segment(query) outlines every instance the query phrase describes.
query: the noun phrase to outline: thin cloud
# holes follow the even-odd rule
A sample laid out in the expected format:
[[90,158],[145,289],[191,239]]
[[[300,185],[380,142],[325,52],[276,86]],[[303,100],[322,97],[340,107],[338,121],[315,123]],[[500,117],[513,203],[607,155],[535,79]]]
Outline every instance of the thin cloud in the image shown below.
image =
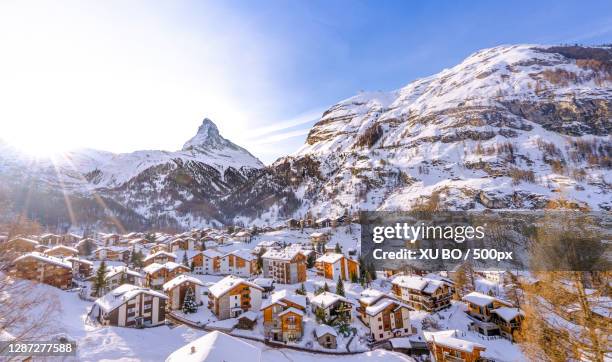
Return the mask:
[[[325,109],[325,108],[320,107],[304,113],[291,119],[274,123],[274,124],[262,127],[249,132],[246,139],[250,140],[256,138],[266,135],[274,134],[276,132],[306,124],[314,122],[320,118]],[[282,134],[284,135],[292,134],[292,132],[287,132]],[[303,130],[299,131],[303,133]],[[300,135],[305,134],[301,133]],[[282,140],[283,138],[279,138]]]

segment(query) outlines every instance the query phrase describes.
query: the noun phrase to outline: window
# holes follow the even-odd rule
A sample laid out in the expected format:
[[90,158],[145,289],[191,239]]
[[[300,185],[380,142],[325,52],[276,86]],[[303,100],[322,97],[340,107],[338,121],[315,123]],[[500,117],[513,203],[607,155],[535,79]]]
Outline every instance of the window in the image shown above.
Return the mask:
[[381,334],[383,333],[379,334],[379,338],[383,338],[383,334]]

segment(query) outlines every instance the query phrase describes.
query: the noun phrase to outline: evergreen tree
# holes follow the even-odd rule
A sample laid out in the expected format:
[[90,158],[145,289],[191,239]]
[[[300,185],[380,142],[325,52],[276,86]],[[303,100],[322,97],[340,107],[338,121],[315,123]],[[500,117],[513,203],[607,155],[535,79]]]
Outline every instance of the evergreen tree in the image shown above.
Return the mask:
[[186,251],[183,254],[182,263],[184,266],[189,267],[189,263]]
[[93,287],[95,295],[96,296],[100,297],[102,292],[103,292],[107,285],[106,286],[106,281],[105,276],[107,272],[106,268],[106,264],[104,260],[103,260],[100,265],[96,273],[96,276],[94,280]]
[[309,270],[315,266],[316,256],[314,252],[312,252],[308,257],[306,261],[306,265]]
[[359,280],[356,273],[354,273],[354,272],[350,274],[350,277],[351,283],[358,283],[359,281]]
[[306,289],[304,283],[302,283],[300,288],[296,290],[296,294],[302,295],[306,295]]
[[371,278],[370,273],[367,269],[365,272],[365,274],[363,279],[366,287],[370,287],[371,282]]
[[190,269],[193,274],[195,267],[195,263],[194,265],[193,259],[190,264]]
[[322,308],[316,308],[315,313],[316,321],[322,324],[327,324],[328,322],[326,318],[325,310]]
[[207,241],[203,240],[201,242],[201,251],[205,251],[206,249],[206,242]]
[[342,278],[340,277],[339,277],[337,282],[336,289],[336,294],[340,295],[341,296],[345,296],[345,292]]
[[197,312],[198,308],[197,304],[195,300],[195,297],[193,289],[191,287],[187,289],[184,300],[182,308],[183,313],[193,313]]
[[122,271],[120,275],[119,285],[122,285],[126,283],[126,275],[125,271]]
[[330,289],[328,285],[326,281],[323,288],[324,293],[325,292],[329,292],[330,290]]
[[131,257],[131,263],[133,267],[139,268],[143,266],[143,256],[141,251],[135,251],[137,252],[132,252]]
[[371,280],[376,280],[377,278],[376,271],[373,263],[370,263],[368,267],[368,269],[370,276]]
[[338,253],[342,253],[341,247],[340,247],[339,243],[336,243],[335,248],[335,252]]

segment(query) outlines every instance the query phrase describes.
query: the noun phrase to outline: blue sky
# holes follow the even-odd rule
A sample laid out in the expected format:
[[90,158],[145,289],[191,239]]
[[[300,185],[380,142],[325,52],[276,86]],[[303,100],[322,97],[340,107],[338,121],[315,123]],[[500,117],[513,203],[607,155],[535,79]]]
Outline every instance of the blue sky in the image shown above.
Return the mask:
[[391,90],[454,65],[473,52],[482,48],[511,43],[568,43],[599,44],[612,42],[612,1],[544,1],[483,2],[432,1],[188,1],[166,2],[110,1],[106,2],[64,1],[62,6],[49,2],[5,1],[0,4],[0,42],[5,46],[0,61],[0,96],[9,104],[0,110],[0,137],[12,139],[26,148],[42,144],[47,148],[90,147],[122,152],[140,149],[177,149],[193,134],[204,117],[212,118],[226,137],[245,147],[267,163],[300,147],[309,128],[324,109],[363,90]]

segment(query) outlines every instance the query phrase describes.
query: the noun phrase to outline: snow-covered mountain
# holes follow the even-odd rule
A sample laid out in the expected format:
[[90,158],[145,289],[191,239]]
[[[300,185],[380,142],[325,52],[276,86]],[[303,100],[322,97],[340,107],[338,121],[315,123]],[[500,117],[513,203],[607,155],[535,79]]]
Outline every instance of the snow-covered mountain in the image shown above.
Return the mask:
[[[328,109],[310,131],[305,144],[297,153],[280,159],[272,165],[270,174],[284,177],[284,183],[302,202],[293,213],[298,217],[309,211],[316,215],[340,214],[346,209],[399,210],[415,207],[466,209],[502,208],[584,207],[593,210],[610,209],[612,205],[610,180],[612,161],[612,52],[610,47],[559,47],[528,45],[512,45],[482,50],[470,56],[457,66],[426,78],[417,80],[398,90],[390,92],[363,93],[341,102]],[[273,220],[284,205],[279,202],[260,215]],[[268,180],[264,181],[255,186],[263,189]]]
[[[86,201],[86,208],[94,208],[94,214],[85,219],[92,219],[108,213],[105,208],[131,216],[126,224],[174,226],[188,225],[193,221],[199,224],[219,224],[225,219],[216,202],[219,198],[241,185],[255,172],[265,166],[247,151],[221,136],[215,124],[210,119],[204,119],[195,136],[185,143],[182,149],[174,152],[153,150],[119,154],[87,149],[75,151],[49,159],[36,159],[22,154],[6,145],[0,153],[0,177],[9,187],[15,203],[19,205],[38,201],[25,201],[27,193],[35,192],[43,200],[50,200],[49,204],[58,203],[58,218],[68,211],[62,198],[64,193],[75,199],[77,203]],[[27,208],[35,213],[46,205]],[[82,210],[75,210],[76,219],[83,216]],[[34,185],[24,184],[23,180],[31,180]],[[48,217],[43,214],[35,217]]]
[[[0,151],[0,175],[11,188],[15,205],[29,205],[28,210],[40,210],[32,217],[66,219],[53,214],[53,208],[65,203],[63,190],[73,198],[73,203],[95,217],[106,216],[114,226],[119,221],[130,225],[186,227],[214,223],[268,223],[310,212],[316,216],[335,215],[347,210],[397,210],[415,207],[465,209],[528,209],[548,207],[587,208],[593,210],[610,210],[612,206],[610,179],[612,163],[612,51],[610,47],[511,45],[478,51],[456,66],[429,77],[417,80],[396,91],[359,94],[330,107],[310,131],[303,147],[294,154],[284,157],[267,167],[245,150],[224,139],[210,120],[205,120],[195,136],[179,152],[142,151],[126,154],[115,154],[91,150],[79,150],[54,163],[35,163],[5,146]],[[98,197],[107,203],[105,208],[99,208]]]

